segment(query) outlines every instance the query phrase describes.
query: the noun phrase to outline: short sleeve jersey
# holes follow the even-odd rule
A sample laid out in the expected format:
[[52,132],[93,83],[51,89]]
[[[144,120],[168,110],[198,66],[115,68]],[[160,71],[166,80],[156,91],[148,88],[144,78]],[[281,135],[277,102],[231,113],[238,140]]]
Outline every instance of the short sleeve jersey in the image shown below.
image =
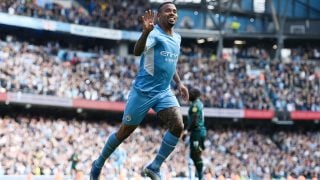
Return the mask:
[[194,132],[195,131],[201,131],[205,132],[206,131],[204,117],[203,110],[203,106],[202,102],[198,99],[191,104],[191,105],[188,112],[188,123],[192,123],[192,119],[195,114],[197,118],[197,120],[194,125],[193,124],[190,128],[190,131]]
[[173,35],[169,35],[161,29],[160,25],[155,25],[154,29],[149,33],[146,43],[145,49],[141,57],[139,71],[135,80],[134,85],[135,88],[143,92],[159,93],[170,89],[170,84],[174,75],[176,71],[176,67],[180,50],[181,36],[174,32]]

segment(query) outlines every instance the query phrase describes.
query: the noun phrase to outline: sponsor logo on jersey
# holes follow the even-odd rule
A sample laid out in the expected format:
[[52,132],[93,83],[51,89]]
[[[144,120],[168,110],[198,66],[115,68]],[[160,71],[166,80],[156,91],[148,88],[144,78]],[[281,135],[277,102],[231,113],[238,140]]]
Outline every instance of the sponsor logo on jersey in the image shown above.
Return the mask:
[[165,61],[172,62],[176,62],[178,59],[178,54],[177,54],[170,52],[166,51],[162,51],[161,50],[160,55],[166,57],[165,60]]

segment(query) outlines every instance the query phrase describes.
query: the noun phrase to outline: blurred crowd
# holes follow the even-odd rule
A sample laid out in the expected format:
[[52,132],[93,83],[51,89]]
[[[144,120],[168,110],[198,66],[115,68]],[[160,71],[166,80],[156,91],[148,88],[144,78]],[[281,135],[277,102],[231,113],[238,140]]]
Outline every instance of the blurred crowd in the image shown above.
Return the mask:
[[[275,109],[283,111],[303,110],[314,111],[320,111],[320,78],[319,61],[312,61],[306,60],[283,62],[268,59],[256,60],[243,58],[217,59],[203,52],[202,48],[195,48],[191,51],[184,47],[177,67],[183,82],[189,87],[199,87],[202,92],[202,98],[206,107],[241,109],[245,108],[262,110],[267,109]],[[91,100],[114,101],[126,101],[132,82],[139,68],[139,58],[131,56],[122,57],[113,52],[99,52],[87,57],[83,57],[74,52],[68,56],[58,55],[57,50],[61,49],[58,44],[49,43],[45,46],[38,46],[27,43],[0,41],[0,92],[17,92],[50,95],[71,98],[82,98]]]
[[[291,61],[298,62],[312,59],[315,60],[320,60],[320,51],[319,47],[316,47],[311,45],[307,45],[301,46],[302,45],[298,45],[294,48],[284,48],[282,52],[281,51],[281,55],[284,61]],[[269,49],[262,47],[252,46],[238,47],[233,49],[234,55],[238,58],[244,58],[266,60],[268,59],[276,53],[276,47],[274,44],[274,47]],[[262,64],[256,64],[262,66],[263,66],[263,62],[262,60]]]
[[[141,17],[146,9],[153,9],[152,5],[158,5],[157,3],[164,1],[148,0],[131,0],[127,1],[107,0],[73,0],[69,1],[41,0],[4,0],[0,2],[0,12],[4,12],[13,15],[19,15],[63,22],[84,25],[107,28],[134,31],[140,31],[142,28],[139,22]],[[231,17],[230,16],[223,26],[225,32],[232,34],[233,33],[275,33],[275,24],[270,20],[266,21],[259,17],[254,17],[250,18],[239,14]],[[175,2],[182,5],[178,7],[190,12],[181,14],[179,22],[176,27],[184,29],[204,29],[197,21],[202,21],[206,19],[199,19],[198,14],[200,15],[202,10],[198,12],[202,7],[199,6],[181,7],[186,4],[194,1],[187,1]],[[241,9],[246,7],[242,5],[240,0],[236,0],[229,4],[227,0],[221,4],[221,8],[225,10],[231,8],[234,13],[241,11]],[[209,20],[206,24],[206,28],[218,30],[217,20],[210,22]],[[218,3],[213,3],[212,7],[216,6]],[[192,15],[189,10],[194,10]],[[209,0],[207,3],[211,4]],[[199,4],[200,0],[197,1]]]
[[106,28],[117,29],[139,31],[142,29],[139,23],[139,17],[143,14],[146,9],[150,8],[149,1],[145,0],[119,1],[110,1],[98,0],[84,1],[84,8],[81,6],[73,3],[68,6],[64,6],[58,3],[51,2],[47,3],[39,3],[39,1],[25,0],[8,0],[0,2],[0,12],[5,12],[11,14],[20,15],[43,19],[60,21],[70,23],[93,26],[104,27]]
[[[72,168],[71,164],[74,163],[74,170],[89,174],[91,161],[98,156],[109,134],[115,130],[117,125],[111,125],[105,122],[79,121],[72,119],[40,117],[34,117],[23,115],[18,115],[14,118],[10,116],[0,116],[0,174],[16,175],[31,174],[38,175],[50,175],[59,172],[65,174],[72,174]],[[206,148],[203,154],[205,173],[213,177],[223,176],[229,178],[236,175],[246,179],[257,179],[284,178],[288,176],[295,177],[302,175],[307,178],[319,178],[320,172],[320,131],[302,131],[298,130],[292,131],[274,130],[270,128],[243,128],[223,127],[218,129],[208,131],[208,137],[204,144]],[[162,139],[163,130],[159,127],[152,127],[147,125],[139,128],[125,141],[106,163],[103,170],[103,174],[114,175],[124,174],[130,177],[139,176],[142,167],[155,156]],[[164,174],[168,174],[173,177],[188,177],[188,139],[187,137],[177,145],[173,154],[168,159],[162,169]],[[75,153],[78,159],[75,163],[71,158]]]
[[209,107],[239,109],[247,108],[254,109],[270,109],[271,105],[270,100],[260,81],[258,77],[251,77],[246,74],[246,62],[242,60],[235,62],[223,60],[211,60],[207,58],[188,58],[182,57],[177,71],[182,75],[182,79],[187,86],[200,88],[202,93],[202,97],[205,106]]
[[319,67],[319,63],[312,62],[308,63],[293,62],[285,64],[274,63],[270,63],[270,70],[268,74],[266,74],[266,83],[270,98],[275,106],[277,110],[285,110],[289,111],[298,110],[320,111],[320,71],[316,68]]
[[[90,170],[90,166],[93,160],[98,157],[100,151],[103,147],[108,135],[115,130],[116,126],[112,126],[106,123],[90,123],[87,121],[78,121],[71,119],[54,119],[42,117],[35,117],[19,116],[15,118],[6,116],[0,118],[0,174],[19,175],[27,174],[42,175],[50,175],[60,173],[71,175],[72,169],[71,164],[76,162],[75,169],[88,174]],[[161,141],[163,131],[149,127],[144,127],[136,130],[132,136],[125,141],[106,164],[104,168],[103,172],[108,172],[108,175],[119,175],[120,170],[131,177],[139,175],[144,164],[151,160],[154,156]],[[186,172],[187,167],[175,168],[186,162],[184,154],[186,153],[182,142],[177,148],[177,153],[184,155],[182,156],[172,156],[170,159],[170,165],[165,165],[164,170],[168,172],[168,168],[173,171],[173,175],[179,172]],[[76,153],[78,161],[74,162],[71,158]],[[141,143],[141,147],[136,145]]]
[[7,91],[29,93],[51,95],[72,98],[82,98],[94,100],[122,101],[126,100],[131,82],[137,70],[132,58],[120,57],[113,54],[104,54],[98,57],[92,58],[82,59],[75,54],[71,58],[70,60],[66,61],[55,55],[55,46],[49,45],[45,47],[41,46],[35,46],[24,43],[1,44],[0,63],[1,74],[0,75],[0,91]]

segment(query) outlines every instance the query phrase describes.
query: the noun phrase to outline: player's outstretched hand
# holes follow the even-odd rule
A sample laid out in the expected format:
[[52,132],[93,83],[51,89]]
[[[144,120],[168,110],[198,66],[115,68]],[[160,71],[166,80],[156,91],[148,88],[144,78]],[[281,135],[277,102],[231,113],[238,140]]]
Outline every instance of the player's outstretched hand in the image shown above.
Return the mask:
[[143,26],[143,30],[147,32],[149,32],[153,30],[154,26],[154,17],[155,15],[153,11],[149,10],[147,11],[144,12],[146,13],[142,16]]
[[189,99],[189,93],[187,88],[182,84],[181,83],[178,87],[180,95],[184,101],[188,101]]

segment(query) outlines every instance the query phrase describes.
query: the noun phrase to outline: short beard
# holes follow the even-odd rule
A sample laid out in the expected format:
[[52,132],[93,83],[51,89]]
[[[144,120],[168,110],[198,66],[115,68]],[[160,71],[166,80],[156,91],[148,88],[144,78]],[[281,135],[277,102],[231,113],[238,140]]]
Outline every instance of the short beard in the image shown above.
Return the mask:
[[176,23],[172,23],[168,22],[169,27],[172,28],[175,24]]

